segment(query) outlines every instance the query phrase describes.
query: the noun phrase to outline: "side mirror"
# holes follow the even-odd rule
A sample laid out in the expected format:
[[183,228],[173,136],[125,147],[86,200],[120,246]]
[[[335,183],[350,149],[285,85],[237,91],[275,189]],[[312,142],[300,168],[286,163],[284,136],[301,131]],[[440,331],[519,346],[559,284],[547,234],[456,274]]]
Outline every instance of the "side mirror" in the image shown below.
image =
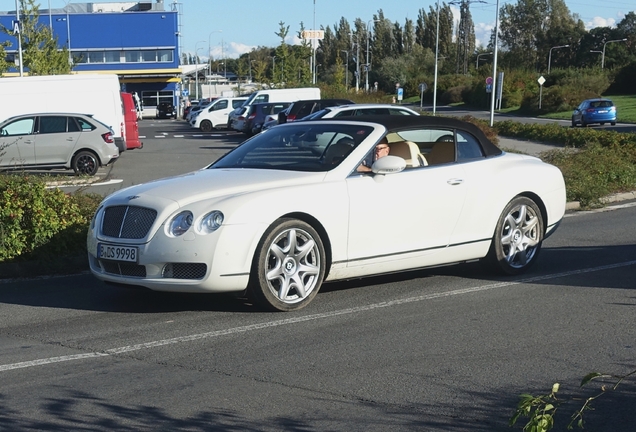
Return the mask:
[[375,174],[381,174],[383,175],[397,173],[403,171],[406,167],[406,162],[403,158],[396,156],[389,155],[379,159],[373,163],[372,168],[372,172]]

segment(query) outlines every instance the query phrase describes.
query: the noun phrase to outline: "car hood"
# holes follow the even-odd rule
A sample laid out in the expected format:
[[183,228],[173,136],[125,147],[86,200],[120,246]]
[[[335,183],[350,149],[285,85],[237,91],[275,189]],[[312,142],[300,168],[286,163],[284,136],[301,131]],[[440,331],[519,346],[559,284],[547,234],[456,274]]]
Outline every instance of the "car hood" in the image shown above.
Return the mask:
[[132,196],[139,204],[152,202],[156,204],[163,203],[162,206],[169,206],[170,201],[181,207],[193,202],[218,198],[287,186],[297,186],[303,184],[320,182],[324,179],[325,173],[311,173],[292,171],[253,169],[204,169],[179,176],[157,180],[127,188],[117,192],[108,197],[109,205],[130,201]]

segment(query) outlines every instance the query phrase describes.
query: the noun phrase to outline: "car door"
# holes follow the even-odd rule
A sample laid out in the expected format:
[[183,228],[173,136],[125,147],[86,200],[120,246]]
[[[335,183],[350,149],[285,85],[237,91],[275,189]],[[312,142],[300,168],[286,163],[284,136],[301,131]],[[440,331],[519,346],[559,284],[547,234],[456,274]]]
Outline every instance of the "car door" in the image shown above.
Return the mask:
[[228,99],[222,99],[210,107],[210,120],[212,123],[213,127],[217,127],[219,125],[227,124],[228,120],[228,116],[231,111]]
[[402,260],[408,253],[410,258],[415,256],[421,259],[421,265],[429,265],[426,257],[447,246],[463,206],[466,196],[466,189],[462,183],[463,171],[461,164],[451,164],[406,169],[399,173],[383,175],[353,174],[346,181],[350,199],[350,215],[348,248],[349,266],[363,266]]
[[39,117],[39,125],[36,136],[36,161],[37,165],[65,164],[71,157],[81,134],[80,128],[73,118],[61,115],[44,115]]
[[7,166],[33,165],[35,162],[35,137],[33,133],[36,121],[36,116],[30,116],[20,118],[7,123],[0,131],[0,165]]

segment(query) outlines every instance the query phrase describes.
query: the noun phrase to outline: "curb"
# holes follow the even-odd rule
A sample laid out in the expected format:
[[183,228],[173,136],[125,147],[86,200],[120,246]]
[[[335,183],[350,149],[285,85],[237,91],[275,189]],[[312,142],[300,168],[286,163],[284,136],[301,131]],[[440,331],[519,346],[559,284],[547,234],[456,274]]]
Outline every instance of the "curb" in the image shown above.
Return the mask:
[[[626,192],[614,194],[601,198],[600,202],[604,204],[614,203],[624,201],[632,200],[636,200],[636,191],[632,191],[630,192]],[[567,202],[565,207],[566,211],[571,210],[576,210],[580,209],[580,202],[576,201],[571,202]]]

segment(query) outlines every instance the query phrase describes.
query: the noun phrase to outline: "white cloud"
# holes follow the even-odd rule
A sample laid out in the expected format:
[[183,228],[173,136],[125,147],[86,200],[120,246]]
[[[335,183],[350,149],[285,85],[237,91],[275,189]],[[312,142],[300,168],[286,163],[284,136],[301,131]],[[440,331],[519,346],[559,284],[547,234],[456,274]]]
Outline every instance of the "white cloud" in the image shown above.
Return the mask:
[[613,27],[617,21],[613,18],[605,18],[597,16],[597,17],[592,18],[592,20],[585,23],[585,26],[587,30],[589,30],[598,27]]
[[475,23],[474,27],[476,42],[476,46],[486,47],[490,40],[491,34],[494,28],[494,23]]

